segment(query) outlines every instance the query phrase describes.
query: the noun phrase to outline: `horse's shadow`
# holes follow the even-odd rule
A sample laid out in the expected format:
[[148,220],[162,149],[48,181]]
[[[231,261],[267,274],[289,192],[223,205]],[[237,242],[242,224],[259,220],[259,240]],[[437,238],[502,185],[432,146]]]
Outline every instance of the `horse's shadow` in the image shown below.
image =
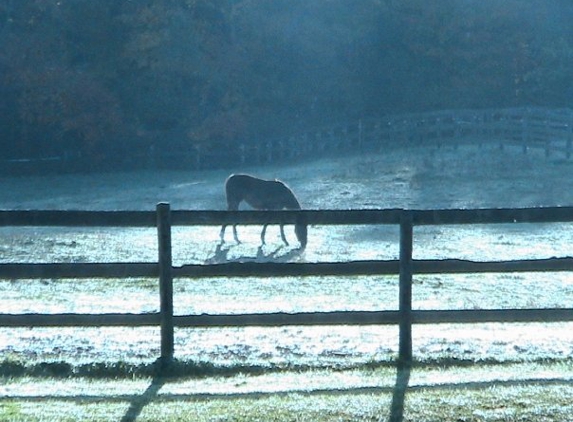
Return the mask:
[[280,253],[286,248],[283,245],[279,246],[270,252],[265,251],[265,245],[261,244],[258,248],[255,256],[247,255],[229,257],[229,253],[236,245],[229,245],[224,242],[220,242],[217,246],[213,255],[205,261],[205,264],[217,264],[235,262],[289,262],[300,257],[304,251],[304,248],[296,248],[290,249],[284,253]]

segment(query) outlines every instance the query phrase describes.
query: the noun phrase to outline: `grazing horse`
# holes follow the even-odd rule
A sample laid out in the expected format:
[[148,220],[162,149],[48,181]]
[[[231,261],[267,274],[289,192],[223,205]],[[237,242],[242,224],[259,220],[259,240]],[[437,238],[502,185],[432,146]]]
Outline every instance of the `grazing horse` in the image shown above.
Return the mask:
[[[256,210],[300,210],[301,206],[291,189],[285,184],[278,180],[267,180],[261,179],[245,174],[233,174],[227,178],[225,185],[226,197],[229,212],[238,210],[240,202],[244,201]],[[307,243],[307,225],[299,222],[295,225],[295,233],[300,244],[301,248],[305,248]],[[281,223],[280,228],[281,237],[285,244],[289,244],[284,233],[284,225]],[[265,235],[268,224],[264,224],[261,234],[261,240],[264,245],[265,242]],[[235,240],[240,243],[237,234],[236,223],[233,227],[233,232]],[[223,243],[226,225],[223,225],[220,233],[221,240]]]

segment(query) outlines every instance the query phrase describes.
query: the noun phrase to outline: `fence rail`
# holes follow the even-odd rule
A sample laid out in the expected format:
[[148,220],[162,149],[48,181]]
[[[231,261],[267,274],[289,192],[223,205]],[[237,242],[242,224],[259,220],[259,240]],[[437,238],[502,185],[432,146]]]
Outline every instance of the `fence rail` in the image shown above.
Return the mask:
[[[443,210],[314,210],[292,211],[171,211],[167,203],[158,204],[156,212],[18,211],[0,211],[0,226],[89,226],[156,227],[158,235],[158,263],[0,263],[0,278],[19,279],[48,278],[103,278],[158,277],[160,312],[141,314],[0,314],[0,326],[13,327],[96,326],[161,326],[161,359],[172,359],[174,352],[174,327],[269,326],[296,325],[367,325],[398,324],[400,328],[399,343],[399,358],[407,361],[412,359],[412,324],[502,322],[542,322],[573,321],[573,308],[544,309],[438,310],[412,310],[412,278],[414,274],[505,272],[573,271],[573,257],[507,261],[479,262],[455,259],[435,260],[412,260],[414,226],[422,225],[573,222],[573,207],[559,207],[512,209]],[[173,266],[172,261],[171,230],[173,225],[268,224],[291,223],[295,222],[320,225],[391,224],[400,226],[400,252],[398,260],[302,263],[252,262]],[[173,315],[173,279],[179,277],[193,278],[208,277],[243,277],[326,276],[369,275],[399,275],[399,307],[397,311],[352,312],[278,313],[234,315]]]
[[463,143],[472,142],[482,143],[495,142],[502,148],[508,145],[519,145],[525,153],[530,149],[543,149],[546,155],[558,152],[569,159],[573,151],[573,109],[554,109],[539,107],[522,107],[520,108],[460,110],[451,110],[393,115],[363,119],[308,130],[285,139],[268,141],[263,145],[241,146],[237,154],[243,163],[254,164],[269,163],[283,159],[302,158],[310,156],[351,151],[380,151],[394,147],[435,145],[440,146],[448,145],[455,146]]
[[[249,166],[320,157],[348,152],[381,151],[389,148],[404,146],[447,145],[456,146],[463,143],[474,142],[480,143],[497,142],[502,149],[507,145],[519,145],[525,153],[530,149],[542,149],[546,155],[557,153],[569,159],[573,151],[573,110],[536,107],[521,107],[519,108],[459,110],[449,110],[391,115],[367,118],[309,129],[286,137],[266,140],[256,140],[248,143],[236,141],[230,144],[220,144],[197,146],[187,145],[183,142],[175,148],[152,147],[147,151],[133,150],[129,157],[133,162],[144,163],[150,168],[178,165],[186,169],[201,169],[234,166],[238,164]],[[67,168],[78,168],[78,163],[73,163],[71,158],[64,154],[60,157],[0,161],[6,171],[11,174],[17,173],[20,167],[25,172],[49,166],[63,171]]]
[[[264,327],[287,326],[310,326],[319,325],[323,326],[344,325],[396,325],[402,321],[401,311],[356,311],[288,313],[265,313],[173,316],[174,327],[193,327],[197,328],[220,327]],[[412,310],[411,315],[412,324],[474,323],[546,322],[573,322],[573,313],[571,309],[563,308],[546,308],[542,309],[501,309],[479,310]],[[110,314],[76,314],[72,313],[54,314],[30,314],[20,315],[2,314],[0,318],[1,326],[12,327],[159,327],[161,319],[160,312],[155,313],[137,314],[114,313]]]
[[[367,260],[365,261],[331,262],[303,263],[245,262],[234,262],[208,265],[192,264],[172,268],[172,273],[175,278],[224,277],[282,277],[394,275],[399,274],[399,260]],[[117,278],[156,278],[160,275],[158,265],[153,263],[9,263],[0,265],[0,277],[13,279],[23,279],[46,278],[50,279]],[[429,260],[412,260],[412,271],[417,274],[451,274],[521,272],[565,272],[573,270],[573,258],[568,257],[560,258],[535,259],[486,262],[455,259]]]

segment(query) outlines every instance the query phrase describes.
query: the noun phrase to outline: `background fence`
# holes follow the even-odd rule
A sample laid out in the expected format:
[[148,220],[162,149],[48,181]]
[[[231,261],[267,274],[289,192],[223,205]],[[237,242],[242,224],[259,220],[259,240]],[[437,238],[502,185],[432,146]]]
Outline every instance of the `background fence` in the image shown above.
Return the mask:
[[[546,154],[557,153],[569,159],[573,151],[573,109],[518,108],[475,110],[452,110],[383,116],[379,118],[369,118],[311,129],[287,137],[265,140],[257,139],[246,142],[235,141],[223,144],[192,145],[184,139],[177,141],[166,136],[165,145],[154,145],[146,151],[138,149],[136,145],[128,151],[118,152],[116,157],[125,157],[125,168],[138,167],[156,168],[160,167],[194,169],[229,168],[305,160],[351,152],[383,151],[389,148],[432,145],[441,146],[455,146],[465,143],[497,142],[502,149],[505,145],[520,145],[525,152],[531,148],[544,150]],[[1,170],[10,174],[50,169],[82,171],[89,167],[90,157],[78,157],[68,152],[61,155],[32,159],[3,160]]]
[[231,145],[215,150],[206,148],[189,151],[188,162],[198,168],[207,168],[215,163],[223,167],[242,165],[258,165],[309,159],[351,152],[362,152],[383,151],[389,148],[421,146],[456,146],[466,143],[498,143],[501,148],[507,145],[519,145],[525,153],[530,149],[543,149],[547,156],[554,152],[569,159],[573,151],[573,109],[519,108],[472,110],[451,110],[383,116],[379,118],[368,118],[311,129],[289,137]]
[[[158,238],[158,263],[60,263],[56,264],[12,263],[0,264],[0,278],[21,279],[46,278],[103,278],[158,277],[160,312],[140,314],[0,314],[0,327],[102,326],[161,326],[161,359],[170,360],[174,353],[174,327],[187,327],[322,325],[370,325],[399,324],[399,358],[404,361],[412,360],[412,324],[503,322],[540,322],[573,321],[573,308],[462,310],[412,310],[412,274],[561,271],[573,271],[573,257],[564,257],[547,259],[483,262],[453,259],[439,260],[412,260],[414,226],[426,225],[573,222],[573,207],[532,208],[522,209],[432,210],[315,210],[293,211],[172,211],[167,203],[157,205],[156,212],[30,211],[0,211],[0,226],[71,226],[156,227]],[[218,225],[233,223],[252,225],[257,224],[362,225],[388,224],[400,226],[400,246],[399,259],[341,262],[298,263],[254,262],[172,266],[171,226]],[[229,315],[173,315],[173,277],[195,278],[220,276],[225,277],[270,277],[293,276],[302,277],[311,276],[399,275],[399,309],[394,311],[283,313]]]
[[[381,118],[370,118],[351,123],[316,129],[290,138],[287,142],[291,156],[326,151],[370,151],[402,146],[447,145],[455,146],[467,142],[498,142],[501,147],[505,145],[520,145],[526,150],[530,148],[544,149],[547,154],[554,152],[562,153],[569,158],[572,151],[573,129],[573,109],[523,108],[503,109],[469,110],[453,110],[385,116]],[[286,148],[277,146],[276,142],[267,146],[269,158],[284,156]]]

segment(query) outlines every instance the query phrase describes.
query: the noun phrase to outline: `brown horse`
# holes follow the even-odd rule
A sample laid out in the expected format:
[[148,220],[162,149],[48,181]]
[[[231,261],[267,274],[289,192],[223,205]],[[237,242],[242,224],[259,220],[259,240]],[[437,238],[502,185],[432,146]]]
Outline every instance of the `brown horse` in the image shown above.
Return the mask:
[[[253,208],[257,210],[300,210],[301,206],[291,189],[285,184],[278,180],[267,180],[261,179],[245,174],[233,174],[226,179],[225,187],[228,210],[233,211],[238,210],[240,203],[244,201]],[[302,249],[306,247],[307,241],[307,225],[299,222],[295,225],[295,233]],[[289,244],[284,233],[284,225],[280,224],[280,229],[281,237],[285,244]],[[267,224],[264,224],[261,234],[261,240],[264,245],[265,242],[265,236]],[[240,243],[237,234],[236,223],[233,227],[233,232],[235,240]],[[226,225],[223,225],[220,233],[221,240],[223,243]]]

